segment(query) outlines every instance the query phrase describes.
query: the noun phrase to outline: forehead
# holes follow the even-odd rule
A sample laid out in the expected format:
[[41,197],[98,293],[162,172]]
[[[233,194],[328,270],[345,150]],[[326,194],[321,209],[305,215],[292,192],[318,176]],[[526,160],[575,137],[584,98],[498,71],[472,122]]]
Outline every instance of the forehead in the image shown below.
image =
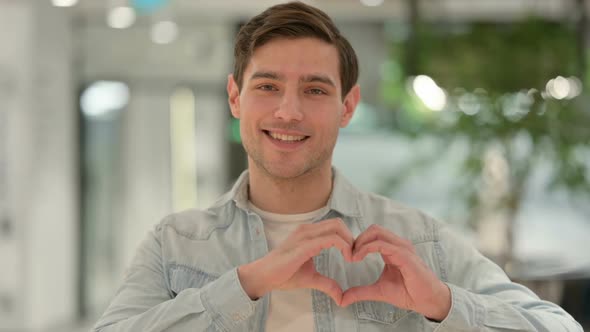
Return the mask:
[[246,80],[250,79],[253,73],[260,71],[270,71],[279,73],[288,78],[298,78],[312,74],[319,74],[324,75],[332,79],[336,84],[340,84],[339,61],[338,51],[335,46],[316,38],[301,38],[293,39],[282,38],[272,40],[257,48],[252,55],[244,73]]

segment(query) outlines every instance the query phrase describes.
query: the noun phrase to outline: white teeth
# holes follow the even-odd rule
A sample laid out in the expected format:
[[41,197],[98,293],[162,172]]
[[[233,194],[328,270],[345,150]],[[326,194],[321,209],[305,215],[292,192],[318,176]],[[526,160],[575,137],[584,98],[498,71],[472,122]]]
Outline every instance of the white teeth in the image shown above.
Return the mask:
[[284,141],[300,141],[304,139],[306,137],[304,136],[297,136],[285,135],[272,132],[269,131],[269,135],[275,139],[276,139]]

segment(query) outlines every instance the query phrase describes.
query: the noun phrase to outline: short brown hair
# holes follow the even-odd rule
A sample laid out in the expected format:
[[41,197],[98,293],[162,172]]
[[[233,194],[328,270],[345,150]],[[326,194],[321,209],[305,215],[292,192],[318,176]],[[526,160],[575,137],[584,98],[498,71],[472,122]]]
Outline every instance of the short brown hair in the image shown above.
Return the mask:
[[240,30],[236,38],[234,52],[234,78],[241,91],[244,73],[254,51],[259,47],[276,38],[298,38],[311,37],[320,39],[336,47],[339,54],[339,66],[342,94],[343,99],[357,82],[359,69],[356,53],[348,41],[339,31],[330,17],[321,10],[298,1],[272,6],[246,23]]

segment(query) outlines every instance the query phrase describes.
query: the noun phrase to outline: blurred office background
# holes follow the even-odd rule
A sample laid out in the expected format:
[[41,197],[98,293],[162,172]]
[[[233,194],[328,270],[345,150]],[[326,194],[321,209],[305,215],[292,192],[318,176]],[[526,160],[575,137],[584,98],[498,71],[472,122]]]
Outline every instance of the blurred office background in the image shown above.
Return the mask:
[[[278,1],[262,0],[0,0],[0,331],[86,331],[109,302],[138,243],[164,215],[190,207],[205,208],[231,185],[246,164],[236,121],[230,117],[225,90],[226,79],[232,68],[233,35],[245,20]],[[360,56],[363,99],[350,126],[341,132],[333,163],[360,188],[378,192],[425,211],[449,223],[504,268],[511,277],[530,286],[543,297],[560,304],[586,326],[590,326],[590,139],[588,3],[581,0],[317,0],[309,2],[331,13]]]

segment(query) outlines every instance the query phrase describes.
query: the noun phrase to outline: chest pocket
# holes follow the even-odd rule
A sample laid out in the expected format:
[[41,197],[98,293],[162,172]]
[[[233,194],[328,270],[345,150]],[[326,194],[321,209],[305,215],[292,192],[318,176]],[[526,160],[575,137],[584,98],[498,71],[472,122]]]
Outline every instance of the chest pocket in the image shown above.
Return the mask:
[[182,291],[189,288],[200,288],[217,279],[219,275],[212,274],[190,267],[182,265],[171,265],[168,269],[168,273],[170,282],[170,286],[173,297],[175,297]]
[[355,303],[355,309],[357,317],[360,323],[368,323],[375,322],[386,325],[391,325],[395,324],[400,320],[410,314],[410,311],[397,308],[385,302],[371,301],[363,301]]

